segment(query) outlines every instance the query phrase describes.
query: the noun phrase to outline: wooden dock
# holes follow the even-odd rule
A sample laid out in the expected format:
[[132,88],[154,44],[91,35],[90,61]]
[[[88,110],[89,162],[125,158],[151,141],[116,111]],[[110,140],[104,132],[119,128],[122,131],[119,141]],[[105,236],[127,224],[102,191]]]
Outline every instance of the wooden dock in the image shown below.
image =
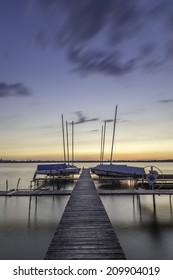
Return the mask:
[[121,247],[113,227],[110,221],[96,189],[88,169],[84,169],[71,195],[56,231],[46,254],[45,259],[81,259],[85,260],[94,259],[125,259],[125,255]]
[[[70,196],[72,192],[72,190],[49,190],[45,189],[39,190],[29,190],[25,189],[21,190],[20,189],[18,190],[4,191],[0,191],[0,197],[4,197],[2,196],[9,197],[15,197],[20,196],[18,197],[35,196],[53,196],[66,195]],[[97,189],[98,194],[101,195],[173,195],[173,189],[156,189],[152,190],[142,189],[116,189],[112,190],[108,189]]]
[[139,190],[131,189],[122,189],[108,190],[104,189],[106,190],[98,190],[99,195],[160,195],[173,195],[173,190],[156,189],[154,190],[138,189]]
[[0,191],[0,197],[2,196],[11,197],[22,196],[20,197],[33,196],[50,196],[57,195],[70,195],[72,191],[70,190],[30,190],[24,189],[26,190],[20,190],[4,191]]

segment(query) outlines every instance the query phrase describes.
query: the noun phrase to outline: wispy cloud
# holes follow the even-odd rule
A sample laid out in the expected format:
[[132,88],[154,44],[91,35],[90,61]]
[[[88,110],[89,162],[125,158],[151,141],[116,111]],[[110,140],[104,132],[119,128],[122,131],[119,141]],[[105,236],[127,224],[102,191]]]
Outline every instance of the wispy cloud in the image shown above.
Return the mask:
[[14,96],[22,96],[24,97],[29,96],[31,95],[31,91],[25,86],[21,83],[8,84],[3,82],[1,82],[0,85],[0,98],[2,98]]
[[173,99],[161,99],[163,100],[158,100],[159,103],[173,103]]
[[103,122],[109,123],[115,121],[112,119],[104,119]]
[[[133,121],[125,119],[119,118],[117,118],[116,122],[119,123],[128,123]],[[111,123],[115,120],[113,119],[106,119],[104,120],[103,121],[103,122],[110,123]]]
[[76,113],[75,111],[75,116],[76,114],[78,118],[75,122],[74,120],[74,124],[79,124],[89,122],[93,122],[98,121],[98,118],[88,118],[85,116],[84,115],[82,111],[77,111]]
[[[42,14],[45,18],[46,25],[41,30],[39,29],[36,35],[35,40],[38,45],[44,48],[51,44],[57,47],[63,47],[71,63],[75,65],[77,71],[84,73],[99,73],[114,76],[124,75],[134,70],[138,67],[154,69],[169,60],[172,55],[172,49],[171,40],[166,42],[165,33],[168,39],[172,34],[173,20],[173,7],[172,0],[167,0],[153,1],[147,0],[143,1],[133,0],[87,0],[83,1],[79,0],[35,0],[34,2],[41,8]],[[157,31],[154,36],[149,36],[153,26],[157,26]],[[117,55],[119,50],[123,50],[123,58]],[[124,45],[129,45],[129,49],[124,49]],[[101,34],[102,41],[99,40]]]
[[96,130],[91,130],[88,132],[95,133],[93,132],[98,132],[100,130],[94,129]]
[[109,75],[113,75],[115,76],[124,74],[134,69],[137,62],[137,58],[133,58],[129,60],[124,63],[120,62],[118,57],[117,54],[107,54],[106,52],[100,51],[85,51],[78,48],[76,49],[70,50],[69,55],[70,61],[72,61],[75,65],[76,63],[76,70],[86,73],[103,73]]

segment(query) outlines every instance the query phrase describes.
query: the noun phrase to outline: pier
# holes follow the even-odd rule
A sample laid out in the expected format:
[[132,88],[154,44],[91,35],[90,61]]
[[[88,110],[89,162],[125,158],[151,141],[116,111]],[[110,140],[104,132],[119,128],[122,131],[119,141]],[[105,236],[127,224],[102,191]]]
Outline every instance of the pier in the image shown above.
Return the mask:
[[[132,187],[134,188],[127,188],[103,189],[99,189],[98,187],[97,191],[99,195],[173,195],[173,184],[171,180],[171,183],[162,183],[163,187],[161,188],[152,189],[138,188]],[[58,188],[49,189],[48,187],[42,185],[40,188],[32,189],[30,188],[26,189],[11,188],[13,189],[2,191],[0,191],[0,197],[4,196],[7,197],[14,197],[19,196],[23,197],[30,196],[44,196],[65,195],[71,195],[72,191],[72,190],[61,189],[60,187]],[[113,182],[114,183],[120,179],[112,178],[92,178],[92,181],[99,180],[100,182],[107,183]],[[72,179],[67,178],[63,178],[63,182],[66,181],[71,181]],[[62,179],[58,179],[60,182],[57,184],[62,184]],[[50,181],[50,186],[52,183],[50,179]],[[76,177],[75,180],[79,180]],[[39,180],[43,182],[43,179]]]
[[13,189],[9,191],[0,191],[0,198],[1,196],[10,197],[14,197],[19,196],[23,197],[30,196],[28,197],[35,196],[42,196],[65,195],[70,195],[72,191],[70,190],[46,190],[48,189],[42,190],[33,190],[21,189],[17,190]]
[[46,254],[45,259],[87,259],[85,260],[94,259],[126,259],[125,255],[122,249],[115,232],[103,205],[90,174],[89,169],[84,169],[73,190],[64,212],[48,249]]
[[[72,192],[71,190],[29,190],[23,189],[25,190],[13,190],[6,192],[8,191],[0,191],[0,197],[4,196],[7,197],[14,197],[39,196],[52,196],[65,195],[70,196]],[[106,189],[102,190],[97,190],[98,194],[101,195],[137,195],[135,196],[142,195],[173,195],[173,189],[157,189],[153,190],[137,189],[139,190],[131,189],[117,189],[113,190]]]

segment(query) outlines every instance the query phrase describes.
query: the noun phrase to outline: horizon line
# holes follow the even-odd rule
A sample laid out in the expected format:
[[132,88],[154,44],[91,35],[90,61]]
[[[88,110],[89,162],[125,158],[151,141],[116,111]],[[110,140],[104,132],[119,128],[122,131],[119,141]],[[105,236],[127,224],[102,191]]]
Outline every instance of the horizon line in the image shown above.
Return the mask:
[[[37,159],[37,160],[28,159],[24,160],[8,159],[0,159],[0,163],[9,162],[17,162],[22,163],[29,162],[27,163],[42,162],[64,162],[66,163],[71,162],[69,163],[76,162],[100,162],[100,160],[91,160],[93,159],[85,160],[79,160],[77,159],[72,161],[72,160],[67,161],[61,160],[41,160]],[[173,159],[135,159],[125,159],[123,160],[112,160],[112,162],[169,162],[167,161],[172,162],[173,160]],[[104,160],[103,162],[109,163],[111,161],[109,160]]]

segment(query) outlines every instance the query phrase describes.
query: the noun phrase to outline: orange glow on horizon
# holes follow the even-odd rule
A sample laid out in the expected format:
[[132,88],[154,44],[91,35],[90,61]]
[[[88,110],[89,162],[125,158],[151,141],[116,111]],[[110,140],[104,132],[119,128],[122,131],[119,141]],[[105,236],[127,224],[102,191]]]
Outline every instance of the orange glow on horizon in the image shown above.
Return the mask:
[[[114,149],[113,160],[155,160],[163,159],[164,160],[169,159],[173,159],[173,151],[172,141],[162,142],[155,143],[150,141],[139,142],[118,142]],[[46,142],[38,145],[29,143],[31,145],[23,146],[18,145],[12,146],[5,152],[1,151],[1,155],[0,158],[7,160],[43,160],[59,160],[63,161],[64,157],[62,143],[58,143],[54,142]],[[74,151],[74,160],[95,160],[100,161],[100,146],[96,145],[95,141],[82,141],[77,144],[75,142]],[[106,145],[104,153],[104,160],[109,162],[110,158],[110,145]],[[70,159],[71,161],[71,146],[70,149]]]
[[[163,152],[154,153],[148,152],[135,153],[133,152],[129,152],[125,153],[117,153],[113,158],[113,160],[119,160],[117,161],[126,160],[135,160],[133,161],[142,160],[166,160],[173,159],[173,153]],[[34,153],[28,154],[18,154],[12,153],[14,154],[7,154],[0,157],[4,160],[44,160],[54,160],[59,161],[57,160],[63,161],[64,159],[63,153],[46,153],[42,154],[38,153],[38,154]],[[86,161],[93,160],[99,161],[101,156],[97,154],[99,153],[90,153],[86,152],[84,153],[76,153],[74,157],[74,160],[82,160]],[[110,160],[110,155],[109,153],[105,153],[104,158],[105,162]],[[71,157],[70,155],[70,159],[71,161]]]

